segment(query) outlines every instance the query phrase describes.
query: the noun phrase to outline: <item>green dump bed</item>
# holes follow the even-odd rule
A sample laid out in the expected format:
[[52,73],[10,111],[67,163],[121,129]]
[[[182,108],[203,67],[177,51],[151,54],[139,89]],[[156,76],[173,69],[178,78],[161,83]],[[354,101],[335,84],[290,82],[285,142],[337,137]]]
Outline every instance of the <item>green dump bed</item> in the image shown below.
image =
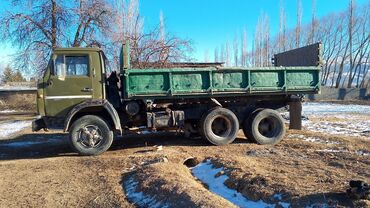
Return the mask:
[[123,79],[122,94],[125,99],[145,98],[146,99],[166,99],[192,97],[200,98],[205,97],[249,96],[279,94],[283,95],[294,94],[315,94],[319,92],[320,88],[320,75],[322,51],[322,47],[321,43],[316,43],[311,45],[277,54],[274,55],[274,67],[266,67],[260,68],[256,67],[244,68],[209,67],[207,68],[177,68],[155,69],[130,69],[129,64],[129,44],[123,46],[121,61],[121,75]]
[[167,99],[177,97],[197,97],[242,96],[277,94],[313,94],[318,92],[320,88],[320,78],[319,80],[320,67],[269,67],[267,68],[202,68],[158,69],[132,69],[124,71],[124,82],[123,91],[126,99],[139,98],[145,97],[147,99],[153,98],[157,99],[162,98]]

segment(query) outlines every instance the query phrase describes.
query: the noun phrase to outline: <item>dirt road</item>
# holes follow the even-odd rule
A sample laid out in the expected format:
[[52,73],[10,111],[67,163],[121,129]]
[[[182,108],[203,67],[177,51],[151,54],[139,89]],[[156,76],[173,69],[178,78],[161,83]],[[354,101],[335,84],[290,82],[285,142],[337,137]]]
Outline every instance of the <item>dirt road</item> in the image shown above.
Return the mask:
[[[370,180],[370,142],[366,130],[356,135],[339,134],[328,133],[323,123],[317,131],[309,130],[307,125],[303,131],[289,131],[285,139],[276,146],[260,146],[249,142],[241,132],[233,144],[219,147],[210,145],[202,140],[190,140],[172,133],[163,133],[152,135],[141,135],[118,138],[111,149],[103,155],[95,157],[81,157],[73,153],[68,145],[66,135],[56,132],[31,133],[27,128],[18,133],[17,137],[0,141],[0,207],[166,207],[228,207],[250,205],[247,207],[322,207],[326,206],[361,207],[369,206],[369,200],[353,201],[345,193],[350,179]],[[207,162],[190,170],[183,162],[192,157],[201,162],[208,158]],[[341,118],[330,117],[319,119],[310,116],[309,121],[315,124],[322,122],[342,122]],[[356,114],[355,118],[367,123],[367,115]],[[195,160],[187,160],[186,164],[190,167]],[[202,175],[202,171],[207,170],[209,177]],[[239,195],[244,198],[240,205]],[[216,188],[217,180],[222,182]]]

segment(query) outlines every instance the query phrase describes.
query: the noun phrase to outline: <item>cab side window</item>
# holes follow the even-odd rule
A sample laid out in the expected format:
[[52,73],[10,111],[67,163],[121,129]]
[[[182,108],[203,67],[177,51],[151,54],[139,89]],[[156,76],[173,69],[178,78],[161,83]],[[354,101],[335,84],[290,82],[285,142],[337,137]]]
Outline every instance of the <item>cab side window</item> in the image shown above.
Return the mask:
[[66,71],[67,76],[87,76],[89,75],[88,70],[88,57],[86,56],[67,56],[65,57],[66,65]]
[[81,55],[75,56],[70,56],[58,55],[55,61],[55,67],[54,74],[58,76],[64,77],[65,76],[89,76],[89,67],[88,69],[89,60],[87,55],[85,56]]

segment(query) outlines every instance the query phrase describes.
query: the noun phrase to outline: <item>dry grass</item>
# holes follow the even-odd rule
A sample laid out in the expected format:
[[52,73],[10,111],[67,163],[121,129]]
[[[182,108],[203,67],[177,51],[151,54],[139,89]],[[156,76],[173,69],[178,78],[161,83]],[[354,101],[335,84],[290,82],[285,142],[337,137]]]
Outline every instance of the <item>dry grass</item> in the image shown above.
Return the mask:
[[13,94],[11,95],[4,95],[0,97],[0,110],[14,110],[18,111],[35,112],[37,111],[36,106],[36,95],[34,94]]
[[[226,185],[237,190],[249,198],[255,200],[262,199],[267,202],[271,201],[274,194],[281,193],[284,200],[291,202],[293,207],[302,207],[313,202],[332,203],[341,206],[350,207],[359,202],[351,200],[344,194],[350,179],[370,180],[370,168],[369,157],[357,154],[359,150],[370,151],[370,140],[349,136],[342,136],[311,132],[306,130],[300,131],[289,130],[285,139],[276,146],[262,146],[250,143],[240,132],[237,140],[232,144],[225,146],[213,146],[202,140],[191,140],[172,134],[163,134],[125,137],[117,140],[109,152],[97,157],[77,157],[68,146],[67,137],[56,132],[41,133],[32,133],[26,129],[15,141],[44,141],[60,138],[61,142],[11,148],[1,145],[10,141],[0,141],[0,204],[5,207],[33,206],[38,207],[135,207],[127,198],[123,184],[132,175],[138,183],[138,190],[148,195],[155,195],[158,200],[166,201],[174,206],[181,204],[188,207],[232,207],[229,202],[211,193],[191,175],[190,171],[183,163],[184,159],[192,156],[201,161],[209,157],[217,167],[223,166],[229,170]],[[325,144],[306,141],[297,136],[288,135],[302,135],[306,137],[314,137],[338,143]],[[345,150],[342,152],[319,152],[326,149]],[[163,145],[163,150],[158,151],[155,145]]]

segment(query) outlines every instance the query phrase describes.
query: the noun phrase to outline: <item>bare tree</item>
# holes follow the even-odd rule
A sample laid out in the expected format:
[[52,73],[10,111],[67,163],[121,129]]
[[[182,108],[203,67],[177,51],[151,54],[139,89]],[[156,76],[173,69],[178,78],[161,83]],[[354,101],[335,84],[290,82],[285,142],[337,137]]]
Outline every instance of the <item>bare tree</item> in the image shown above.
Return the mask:
[[[139,0],[129,0],[131,1],[123,0],[115,0],[115,8],[118,8],[115,16],[114,23],[114,27],[109,35],[109,37],[112,42],[112,47],[113,55],[112,53],[113,61],[112,65],[119,66],[120,57],[120,51],[119,49],[123,43],[129,42],[133,49],[140,47],[138,42],[143,33],[144,19],[140,16],[139,5]],[[134,61],[139,53],[139,51],[131,50],[131,57]]]
[[210,62],[209,55],[209,51],[207,48],[204,52],[204,62],[206,63]]
[[254,57],[255,61],[254,62],[255,66],[262,66],[263,58],[262,50],[263,42],[263,22],[261,14],[258,20],[255,31],[254,44]]
[[[318,33],[322,35],[320,39],[322,40],[325,47],[323,52],[324,58],[324,66],[322,72],[322,83],[323,85],[327,85],[329,78],[332,74],[332,72],[331,72],[333,64],[335,64],[335,58],[337,55],[339,50],[338,49],[339,46],[338,41],[343,39],[342,38],[341,32],[341,27],[337,27],[338,21],[339,15],[335,14],[324,18],[323,20],[326,24],[321,27],[319,27]],[[341,24],[341,22],[338,23]]]
[[247,65],[247,60],[248,56],[247,58],[248,53],[247,42],[247,33],[246,29],[244,29],[242,34],[241,47],[241,66],[243,66],[243,67]]
[[269,59],[270,53],[270,33],[269,18],[267,14],[263,12],[260,16],[257,24],[255,34],[254,47],[255,65],[258,66],[268,66],[270,63]]
[[317,24],[318,24],[316,20],[316,0],[312,0],[312,5],[311,22],[311,28],[307,43],[309,44],[313,44],[315,41],[315,35],[317,28]]
[[278,52],[285,51],[286,37],[286,16],[285,11],[282,0],[280,2],[279,20],[279,29],[278,48]]
[[[160,13],[158,26],[143,33],[144,21],[140,14],[139,7],[139,0],[118,0],[117,6],[122,8],[116,17],[116,23],[117,27],[111,34],[111,36],[115,46],[115,51],[119,51],[118,48],[120,48],[123,43],[129,42],[131,47],[131,61],[132,67],[138,68],[169,67],[171,62],[176,62],[190,59],[189,54],[192,52],[191,41],[187,39],[183,39],[165,32],[165,20],[162,10]],[[115,54],[117,65],[119,54]]]
[[[64,36],[63,29],[65,26],[67,21],[66,17],[70,14],[61,5],[57,4],[56,0],[50,1],[42,0],[44,1],[32,2],[13,1],[14,6],[26,12],[15,12],[7,11],[0,17],[1,39],[4,41],[9,41],[18,48],[18,50],[14,57],[13,63],[16,63],[16,68],[26,69],[27,70],[31,68],[36,68],[40,71],[46,65],[51,49],[60,45],[58,38]],[[38,9],[26,9],[30,4]]]
[[[361,65],[365,66],[369,64],[364,61],[369,53],[370,46],[369,23],[369,9],[364,9],[357,12],[352,11],[350,16],[350,22],[351,28],[349,28],[349,33],[353,33],[350,37],[351,44],[350,42],[350,55],[349,59],[350,59],[348,79],[347,86],[348,88],[352,87],[353,82],[357,75],[356,87],[360,86],[359,85],[359,81],[361,73]],[[354,2],[351,2],[350,6],[354,11]],[[354,15],[355,12],[358,15]]]
[[270,64],[270,57],[269,59],[270,53],[269,55],[270,49],[270,27],[269,18],[267,14],[266,14],[264,18],[264,46],[263,44],[264,50],[264,62],[263,66],[269,66]]
[[[71,2],[67,2],[60,0],[41,0],[27,1],[15,0],[11,3],[18,9],[6,12],[0,16],[1,41],[10,41],[12,45],[18,48],[17,52],[14,56],[15,67],[24,70],[34,72],[35,68],[38,73],[43,71],[48,61],[51,52],[53,48],[64,46],[84,46],[101,45],[102,40],[98,34],[103,33],[109,30],[110,17],[112,16],[112,9],[109,3],[104,0],[78,0]],[[12,12],[14,11],[22,11],[20,12]]]
[[233,48],[234,62],[234,66],[238,66],[239,64],[239,45],[237,33],[234,38],[233,44]]
[[296,32],[296,47],[300,47],[301,34],[301,30],[302,14],[302,4],[301,0],[297,0],[297,15]]
[[348,10],[348,20],[347,25],[348,29],[346,34],[345,34],[348,38],[345,45],[346,45],[342,54],[341,61],[340,61],[338,73],[335,86],[337,89],[341,84],[341,82],[344,86],[345,79],[343,82],[342,77],[346,65],[346,61],[348,57],[349,58],[350,72],[351,75],[352,71],[352,64],[353,66],[352,52],[353,38],[352,40],[353,34],[353,30],[354,26],[353,15],[354,5],[352,0],[350,0],[350,2]]
[[[362,64],[362,70],[360,71],[362,71],[361,75],[362,73],[362,78],[361,82],[358,87],[363,88],[368,88],[370,79],[370,77],[368,78],[367,78],[369,74],[370,68],[370,53],[367,53],[366,58],[364,58],[364,64]],[[359,78],[358,81],[359,83]]]
[[231,50],[230,46],[229,41],[227,41],[225,47],[225,65],[227,66],[231,66]]
[[160,28],[160,41],[164,43],[165,41],[165,25],[163,13],[161,10],[160,13],[159,20],[160,24],[159,22]]
[[219,53],[218,47],[216,47],[214,51],[214,62],[220,62]]
[[[318,40],[323,42],[324,47],[323,54],[323,67],[321,77],[322,85],[334,87],[366,87],[369,85],[370,55],[370,37],[369,33],[370,9],[370,3],[365,3],[360,6],[355,6],[354,0],[350,0],[348,8],[346,11],[331,13],[320,19],[316,18],[316,1],[312,0],[312,19],[310,23],[301,26],[300,18],[303,10],[299,7],[301,1],[297,0],[297,27],[287,30],[286,35],[285,44],[286,50],[300,46],[303,42],[306,44],[313,43]],[[261,56],[261,45],[264,41],[260,34],[265,34],[260,18],[256,27],[255,38],[253,42],[253,62],[260,66],[260,58],[265,56],[263,53]],[[278,35],[270,45],[270,53],[282,46],[282,18],[280,18],[279,31]]]
[[110,30],[110,23],[112,20],[113,13],[111,12],[113,7],[106,2],[102,0],[80,0],[78,3],[78,8],[76,9],[72,8],[73,13],[76,14],[72,21],[77,23],[77,27],[72,41],[68,39],[69,45],[75,47],[88,46],[86,47],[97,46],[101,47],[104,41],[97,38],[99,32],[105,33]]
[[224,44],[221,45],[220,54],[220,61],[225,63],[226,61],[226,53],[225,49]]

